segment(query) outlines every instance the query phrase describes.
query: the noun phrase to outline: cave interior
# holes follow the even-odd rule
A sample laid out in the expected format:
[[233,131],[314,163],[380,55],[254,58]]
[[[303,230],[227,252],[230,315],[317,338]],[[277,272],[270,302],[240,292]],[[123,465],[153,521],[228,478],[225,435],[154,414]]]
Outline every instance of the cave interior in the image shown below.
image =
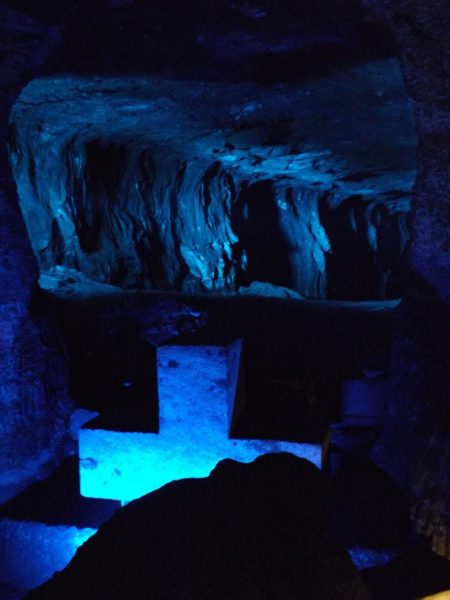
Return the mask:
[[71,598],[241,598],[251,600],[301,598],[400,599],[450,598],[450,396],[450,260],[449,249],[450,91],[445,66],[450,58],[450,23],[444,1],[434,0],[421,9],[404,0],[249,1],[51,0],[1,0],[0,252],[0,391],[2,452],[0,456],[0,600]]

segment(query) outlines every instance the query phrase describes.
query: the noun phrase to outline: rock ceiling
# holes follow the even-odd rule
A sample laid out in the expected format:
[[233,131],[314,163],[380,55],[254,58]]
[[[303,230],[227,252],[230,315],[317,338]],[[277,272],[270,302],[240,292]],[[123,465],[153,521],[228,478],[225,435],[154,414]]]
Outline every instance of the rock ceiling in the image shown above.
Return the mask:
[[412,113],[395,59],[379,59],[341,68],[295,84],[226,83],[164,80],[159,77],[97,77],[59,76],[35,80],[24,89],[11,112],[10,151],[24,217],[42,273],[60,266],[79,271],[92,280],[125,288],[176,289],[191,292],[233,292],[256,281],[290,288],[306,298],[376,298],[391,294],[389,279],[408,240],[409,198],[415,172],[415,137]]

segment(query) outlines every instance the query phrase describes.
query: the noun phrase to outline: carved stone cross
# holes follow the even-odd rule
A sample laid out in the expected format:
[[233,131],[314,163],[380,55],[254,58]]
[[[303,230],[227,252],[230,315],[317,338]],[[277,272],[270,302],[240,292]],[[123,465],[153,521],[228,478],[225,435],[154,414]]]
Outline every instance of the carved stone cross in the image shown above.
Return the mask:
[[308,459],[319,467],[320,461],[320,445],[264,440],[231,439],[229,433],[236,407],[239,385],[240,342],[227,347],[207,346],[169,346],[159,348],[157,352],[158,386],[160,422],[159,433],[127,432],[93,428],[89,423],[80,430],[79,443],[81,492],[83,496],[118,500],[125,502],[139,497],[177,479],[207,476],[219,461],[226,458],[249,462],[261,454],[286,451]]

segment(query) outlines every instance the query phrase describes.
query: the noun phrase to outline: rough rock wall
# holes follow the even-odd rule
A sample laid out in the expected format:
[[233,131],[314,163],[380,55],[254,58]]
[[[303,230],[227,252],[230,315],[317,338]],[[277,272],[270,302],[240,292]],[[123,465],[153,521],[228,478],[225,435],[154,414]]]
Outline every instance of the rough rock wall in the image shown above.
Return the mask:
[[[256,280],[287,286],[308,297],[326,297],[325,254],[329,249],[327,237],[319,219],[319,204],[322,193],[278,183],[270,179],[250,183],[222,166],[218,161],[210,163],[201,159],[179,160],[146,152],[137,153],[134,147],[105,147],[94,142],[92,147],[82,148],[76,156],[68,149],[69,158],[61,170],[61,179],[55,183],[54,172],[46,179],[46,171],[38,166],[37,199],[34,205],[24,202],[28,230],[43,273],[58,265],[78,270],[91,279],[125,288],[172,289],[195,293],[214,291],[233,291]],[[67,184],[61,195],[67,199],[55,209],[52,188],[63,186]],[[23,190],[19,180],[19,192]]]
[[[226,85],[168,81],[152,78],[94,78],[64,77],[35,80],[22,93],[13,109],[9,137],[11,158],[23,212],[36,257],[42,273],[59,266],[78,270],[93,280],[128,288],[175,289],[189,292],[232,291],[257,281],[289,287],[305,297],[365,299],[392,297],[399,293],[393,278],[408,240],[409,191],[414,169],[414,138],[410,116],[395,61],[363,64],[301,86]],[[387,148],[385,139],[393,119],[398,133]],[[379,93],[388,97],[380,104]]]
[[449,537],[450,509],[449,453],[450,441],[449,423],[450,375],[449,349],[450,345],[450,153],[450,87],[448,75],[450,60],[450,14],[446,0],[435,0],[425,3],[396,0],[377,2],[367,0],[366,4],[388,20],[398,43],[406,86],[413,100],[419,138],[418,151],[419,167],[414,190],[412,242],[407,259],[409,285],[405,286],[408,296],[399,311],[392,357],[394,378],[394,387],[386,422],[386,430],[375,453],[376,459],[413,493],[414,499],[414,516],[419,530],[428,537],[433,548],[439,553],[450,557]]
[[0,36],[1,42],[0,83],[2,90],[0,105],[0,349],[0,444],[2,449],[0,457],[0,501],[38,474],[43,466],[57,459],[61,454],[65,438],[65,423],[70,407],[65,379],[64,348],[60,346],[52,324],[47,320],[32,317],[29,310],[38,276],[38,270],[19,208],[15,187],[12,182],[5,151],[7,122],[11,105],[21,88],[38,70],[40,65],[54,48],[57,41],[56,31],[12,11],[1,3]]

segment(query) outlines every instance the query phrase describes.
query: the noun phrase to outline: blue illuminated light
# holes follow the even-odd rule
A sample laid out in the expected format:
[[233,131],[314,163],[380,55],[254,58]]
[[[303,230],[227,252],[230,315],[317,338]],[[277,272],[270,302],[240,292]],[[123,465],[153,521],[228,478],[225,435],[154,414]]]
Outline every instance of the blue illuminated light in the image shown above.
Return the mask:
[[70,561],[78,548],[83,544],[95,533],[96,529],[61,525],[49,526],[43,523],[31,522],[20,522],[9,519],[1,519],[0,524],[0,580],[22,590],[29,590],[41,584],[52,576],[55,572],[63,569]]
[[159,347],[157,356],[160,415],[160,433],[125,432],[92,428],[89,424],[80,430],[79,442],[81,494],[88,497],[127,501],[137,498],[175,479],[206,477],[221,459],[229,458],[248,463],[261,454],[286,451],[307,459],[320,467],[320,445],[263,440],[230,439],[229,431],[234,412],[238,383],[239,348],[235,345],[229,349],[221,347]]
[[348,552],[352,561],[357,568],[361,569],[383,567],[393,560],[396,556],[396,552],[390,549],[376,549],[360,547],[358,548],[349,548]]

